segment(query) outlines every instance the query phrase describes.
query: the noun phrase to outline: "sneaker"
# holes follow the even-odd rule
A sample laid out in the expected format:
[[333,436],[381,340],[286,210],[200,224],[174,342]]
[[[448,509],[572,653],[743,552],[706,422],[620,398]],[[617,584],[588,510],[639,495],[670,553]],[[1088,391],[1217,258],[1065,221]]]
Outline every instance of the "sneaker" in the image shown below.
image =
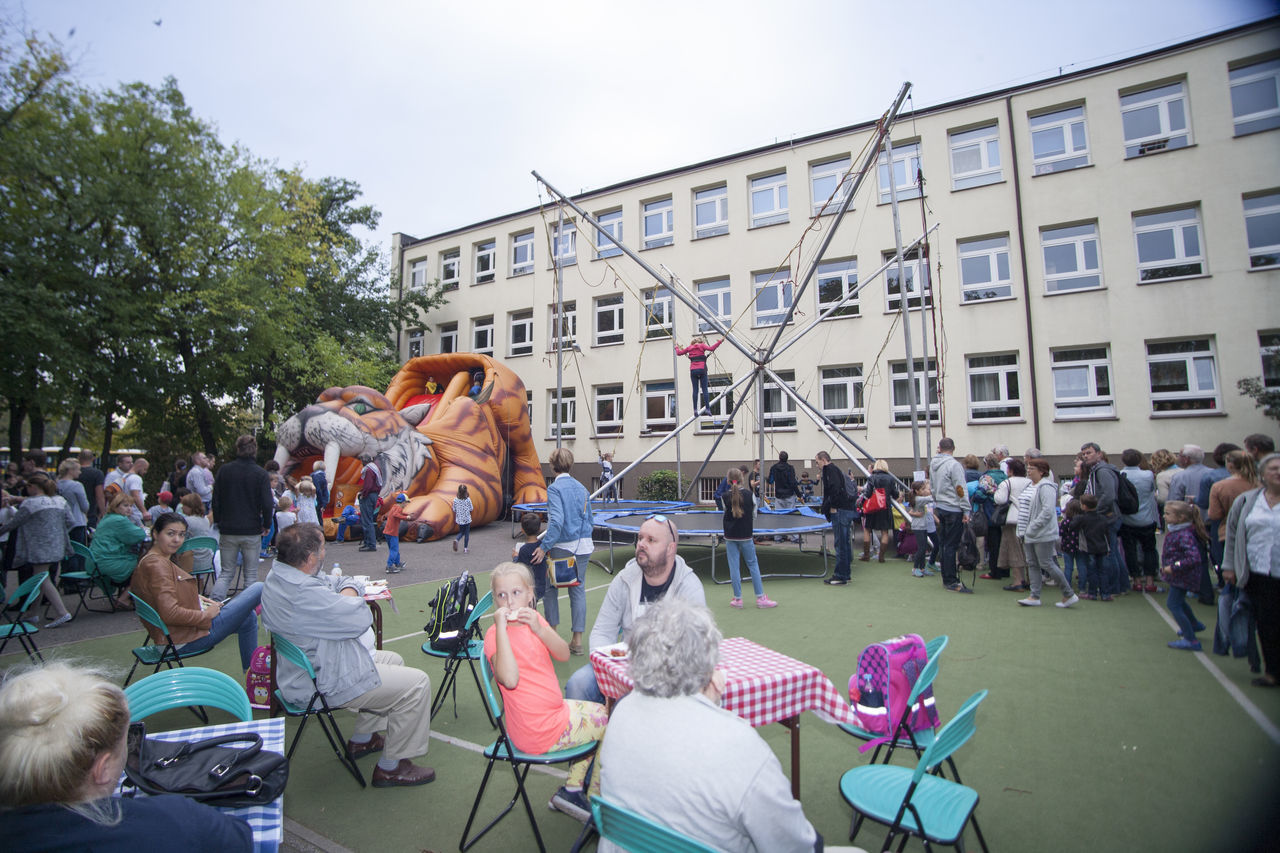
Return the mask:
[[68,623],[72,620],[73,615],[69,612],[46,624],[44,628],[56,628]]
[[937,565],[931,567],[927,566],[924,570],[924,576],[929,577],[936,576],[937,572]]
[[1183,638],[1167,643],[1168,647],[1177,650],[1202,651],[1202,644],[1197,640],[1190,640]]
[[464,554],[469,553],[469,547],[465,547],[464,546],[463,551]]
[[1112,602],[1114,599],[1112,595],[1108,594],[1102,594],[1098,599],[1099,601],[1106,602]]
[[912,574],[914,577],[921,578],[925,577],[926,575],[923,569],[917,568],[912,568]]
[[756,598],[756,604],[758,608],[765,609],[773,608],[778,606],[777,602],[772,600],[766,595],[762,594]]
[[833,577],[824,579],[824,584],[834,586],[846,585],[849,583],[848,579],[844,579],[836,577]]
[[1080,595],[1072,595],[1071,597],[1055,603],[1055,606],[1061,608],[1069,608],[1080,601]]
[[743,603],[742,598],[736,597],[731,599],[730,606],[739,609],[743,609]]
[[583,823],[591,819],[590,806],[585,795],[582,791],[569,791],[564,787],[560,787],[547,806],[552,810],[559,811],[570,816]]
[[957,582],[944,588],[950,591],[965,594],[972,594],[973,590],[967,587],[961,582]]
[[1031,607],[1038,607],[1043,605],[1039,598],[1032,597],[1028,597],[1023,599],[1018,600],[1017,603],[1022,606]]
[[1093,594],[1088,592],[1080,592],[1077,597],[1082,600],[1095,601],[1097,597]]

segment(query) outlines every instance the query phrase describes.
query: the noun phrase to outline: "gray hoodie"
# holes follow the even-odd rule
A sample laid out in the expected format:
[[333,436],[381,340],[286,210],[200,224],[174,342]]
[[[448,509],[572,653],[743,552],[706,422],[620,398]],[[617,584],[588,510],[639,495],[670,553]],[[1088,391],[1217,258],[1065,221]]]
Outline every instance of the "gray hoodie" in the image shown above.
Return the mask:
[[964,468],[951,454],[939,453],[931,459],[929,469],[931,489],[938,510],[968,513],[970,508],[965,487]]

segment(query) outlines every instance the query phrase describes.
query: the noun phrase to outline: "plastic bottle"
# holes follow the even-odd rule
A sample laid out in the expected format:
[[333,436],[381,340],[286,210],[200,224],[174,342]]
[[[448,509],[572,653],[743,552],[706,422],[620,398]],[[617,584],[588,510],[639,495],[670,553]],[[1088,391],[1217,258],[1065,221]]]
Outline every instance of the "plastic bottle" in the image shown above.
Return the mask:
[[340,565],[336,560],[332,567],[331,574],[332,580],[335,585],[339,582],[342,576]]

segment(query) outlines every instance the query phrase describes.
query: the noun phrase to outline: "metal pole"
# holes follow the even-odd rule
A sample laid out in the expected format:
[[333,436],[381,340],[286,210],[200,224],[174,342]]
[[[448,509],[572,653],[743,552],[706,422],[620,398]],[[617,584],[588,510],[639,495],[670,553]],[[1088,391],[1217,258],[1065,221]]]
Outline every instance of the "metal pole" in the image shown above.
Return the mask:
[[[759,494],[756,498],[755,503],[757,507],[764,503],[765,487],[764,462],[765,426],[763,373],[757,369],[756,374],[758,445],[758,457],[760,469]],[[763,368],[767,356],[762,354],[758,364]],[[775,381],[782,382],[775,375]],[[750,477],[748,472],[748,486]]]
[[[928,364],[929,356],[927,312],[937,310],[933,301],[926,307],[922,298],[922,303],[920,315],[921,323],[921,345],[925,371],[925,453],[926,457],[933,452],[931,404],[929,398]],[[930,246],[927,237],[928,233],[923,196],[924,190],[922,172],[917,168],[917,185],[920,196],[920,209],[924,241],[920,251],[922,258],[921,268],[928,280],[930,294],[932,291]],[[940,375],[935,381],[941,394]],[[935,372],[940,371],[940,367],[935,360]]]
[[[908,297],[902,246],[899,212],[893,161],[893,151],[891,139],[886,135],[884,141],[884,146],[888,165],[890,196],[895,239],[900,297],[900,307],[906,355],[908,398],[910,404],[913,451],[913,471],[919,470],[920,454],[918,416],[914,363],[909,324]],[[921,282],[921,307],[922,313],[924,308],[924,299],[923,282]]]
[[[679,399],[680,395],[678,390],[679,358],[675,351],[675,339],[674,306],[672,306],[671,324],[672,340],[673,384],[673,412],[674,418],[678,423],[680,410]],[[677,492],[682,492],[682,465],[681,444],[678,434],[675,443],[677,475]],[[655,289],[654,298],[651,302],[650,313],[652,317],[652,303],[656,301],[657,294]],[[694,416],[698,414],[695,407]]]
[[[733,422],[735,417],[747,398],[747,394],[740,394],[729,415],[721,426],[711,448],[692,479],[692,483],[697,483],[713,457],[716,450],[726,434],[729,427]],[[685,490],[682,499],[687,500],[692,487]],[[761,368],[756,367],[757,371]]]
[[556,405],[555,417],[557,426],[556,433],[556,446],[558,450],[562,445],[563,422],[562,385],[562,345],[565,331],[562,294],[562,271],[559,260],[559,242],[562,238],[564,217],[563,206],[559,206],[557,232],[552,242],[552,254],[555,273],[556,295]]

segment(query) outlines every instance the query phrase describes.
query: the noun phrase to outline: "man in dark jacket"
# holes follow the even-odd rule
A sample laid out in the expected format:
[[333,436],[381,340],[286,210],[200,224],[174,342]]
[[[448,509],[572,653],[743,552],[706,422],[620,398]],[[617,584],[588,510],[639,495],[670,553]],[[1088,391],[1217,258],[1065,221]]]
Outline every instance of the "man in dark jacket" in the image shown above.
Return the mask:
[[236,442],[236,459],[223,465],[215,475],[212,500],[213,520],[220,533],[221,574],[211,597],[218,601],[224,600],[234,575],[238,556],[243,562],[247,586],[258,580],[258,556],[261,546],[261,538],[271,526],[274,501],[267,472],[256,463],[257,443],[253,435],[242,435]]
[[820,513],[831,520],[837,562],[832,576],[823,582],[828,585],[847,585],[851,578],[851,527],[855,516],[854,497],[850,495],[845,483],[845,476],[836,465],[832,464],[829,454],[820,450],[814,461],[820,467],[823,497]]
[[1119,482],[1119,470],[1104,459],[1099,445],[1093,442],[1082,445],[1080,452],[1085,477],[1082,483],[1078,483],[1075,490],[1076,498],[1089,493],[1098,499],[1097,513],[1107,520],[1109,536],[1108,552],[1103,561],[1103,570],[1111,578],[1112,588],[1116,593],[1128,591],[1129,587],[1128,574],[1122,571],[1118,555],[1118,533],[1121,526],[1121,517],[1115,501]]
[[779,454],[779,461],[770,468],[768,482],[774,486],[775,495],[774,510],[794,509],[796,505],[797,483],[794,469],[788,461],[788,453],[782,450]]

